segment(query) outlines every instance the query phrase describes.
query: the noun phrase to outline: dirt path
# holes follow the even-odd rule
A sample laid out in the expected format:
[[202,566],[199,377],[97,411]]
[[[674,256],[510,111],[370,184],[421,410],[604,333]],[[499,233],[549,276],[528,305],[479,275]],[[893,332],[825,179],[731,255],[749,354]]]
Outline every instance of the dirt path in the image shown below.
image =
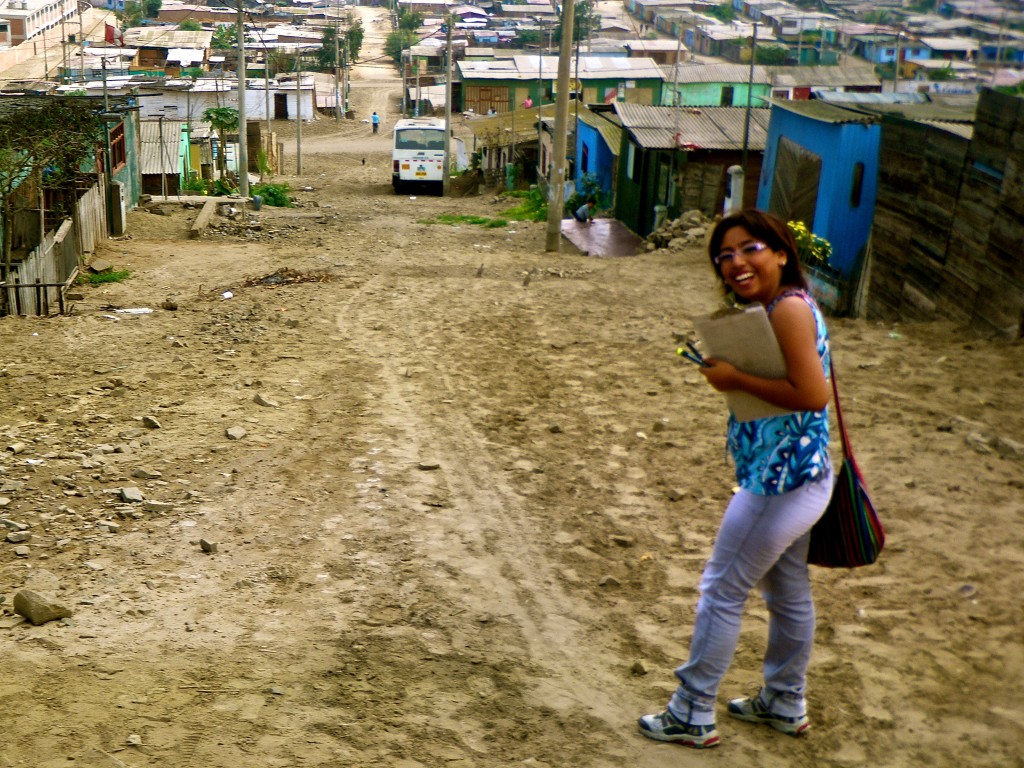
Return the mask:
[[[946,325],[896,326],[845,320],[831,322],[845,403],[858,452],[890,530],[883,563],[856,573],[814,572],[820,629],[809,693],[815,730],[802,741],[722,718],[723,747],[706,754],[651,743],[634,733],[636,716],[660,706],[672,689],[671,669],[685,656],[699,573],[733,482],[725,458],[721,399],[674,353],[674,336],[717,303],[705,257],[697,250],[606,260],[544,251],[545,225],[515,223],[496,229],[429,223],[442,212],[494,216],[506,207],[490,194],[460,200],[392,195],[387,149],[328,120],[311,127],[305,177],[288,177],[299,207],[262,210],[248,228],[220,218],[206,238],[186,238],[196,210],[131,213],[128,238],[108,241],[98,255],[133,273],[125,282],[90,288],[66,318],[0,320],[3,445],[0,467],[2,517],[28,527],[29,540],[0,548],[0,591],[7,607],[26,586],[71,606],[70,621],[0,629],[7,664],[0,686],[6,738],[0,765],[200,768],[354,766],[451,768],[514,765],[597,768],[690,766],[1021,766],[1022,712],[1020,499],[1024,484],[1024,347],[976,338]],[[756,684],[767,615],[755,597],[723,697]],[[146,501],[125,502],[121,489],[135,487]]]

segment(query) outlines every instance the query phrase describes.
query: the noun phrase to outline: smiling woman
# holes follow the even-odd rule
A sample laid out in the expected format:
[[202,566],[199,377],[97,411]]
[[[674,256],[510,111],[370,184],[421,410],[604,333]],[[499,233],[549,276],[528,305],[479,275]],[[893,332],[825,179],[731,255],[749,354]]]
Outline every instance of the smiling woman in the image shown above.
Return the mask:
[[745,210],[722,219],[711,234],[708,253],[717,276],[742,302],[763,304],[785,360],[785,377],[771,379],[747,373],[722,360],[706,356],[698,370],[717,391],[743,391],[784,410],[782,414],[741,422],[731,413],[726,434],[739,488],[726,508],[711,557],[703,573],[689,660],[674,672],[680,683],[663,712],[642,716],[637,723],[643,736],[696,748],[714,747],[720,742],[714,718],[717,691],[736,651],[747,594],[761,583],[770,619],[761,690],[755,696],[736,698],[728,703],[727,714],[738,720],[766,725],[795,737],[810,729],[805,696],[806,676],[814,635],[815,612],[811,596],[807,560],[810,530],[825,509],[832,491],[827,404],[828,337],[822,314],[806,290],[794,237],[785,222],[758,210]]

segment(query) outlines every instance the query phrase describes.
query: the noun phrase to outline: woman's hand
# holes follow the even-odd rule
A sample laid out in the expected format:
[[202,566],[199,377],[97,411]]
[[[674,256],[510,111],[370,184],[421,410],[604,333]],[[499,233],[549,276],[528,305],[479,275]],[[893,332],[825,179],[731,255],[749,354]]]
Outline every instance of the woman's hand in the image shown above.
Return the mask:
[[713,388],[719,391],[730,391],[739,388],[739,381],[738,370],[730,363],[712,358],[704,358],[706,365],[698,369]]

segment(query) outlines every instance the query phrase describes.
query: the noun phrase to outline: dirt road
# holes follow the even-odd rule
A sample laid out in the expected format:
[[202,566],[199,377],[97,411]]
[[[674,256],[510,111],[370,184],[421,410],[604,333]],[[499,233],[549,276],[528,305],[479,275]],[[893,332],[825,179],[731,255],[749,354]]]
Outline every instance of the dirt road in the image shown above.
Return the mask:
[[[430,223],[443,213],[495,216],[507,206],[490,194],[460,199],[395,197],[389,186],[389,157],[367,126],[312,125],[304,178],[288,177],[299,207],[261,210],[246,227],[221,218],[202,240],[186,237],[196,211],[173,206],[130,214],[128,238],[106,242],[98,255],[133,274],[121,283],[87,288],[65,318],[0,320],[3,350],[0,478],[1,516],[31,538],[0,547],[0,590],[7,608],[23,588],[50,595],[74,611],[68,620],[0,629],[6,664],[0,687],[5,737],[0,765],[193,768],[375,766],[446,768],[505,766],[918,766],[1022,766],[1021,523],[1024,348],[980,339],[946,325],[894,326],[834,319],[836,358],[855,444],[890,531],[882,563],[855,573],[814,572],[820,631],[809,682],[813,732],[801,741],[721,717],[722,747],[705,754],[649,742],[635,733],[634,718],[663,704],[672,689],[671,669],[685,656],[698,577],[731,487],[721,399],[674,352],[674,336],[718,302],[701,252],[661,252],[612,261],[544,251],[545,225],[513,223],[496,229]],[[723,697],[756,686],[767,615],[755,596]]]

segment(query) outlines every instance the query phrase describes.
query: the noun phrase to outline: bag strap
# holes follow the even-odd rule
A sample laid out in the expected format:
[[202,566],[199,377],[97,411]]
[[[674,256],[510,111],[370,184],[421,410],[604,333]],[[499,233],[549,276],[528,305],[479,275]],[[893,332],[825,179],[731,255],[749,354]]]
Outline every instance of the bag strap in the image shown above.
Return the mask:
[[852,451],[842,412],[834,367],[830,353],[829,362],[830,366],[831,382],[834,396],[836,415],[840,433],[842,449],[844,457],[852,457]]

